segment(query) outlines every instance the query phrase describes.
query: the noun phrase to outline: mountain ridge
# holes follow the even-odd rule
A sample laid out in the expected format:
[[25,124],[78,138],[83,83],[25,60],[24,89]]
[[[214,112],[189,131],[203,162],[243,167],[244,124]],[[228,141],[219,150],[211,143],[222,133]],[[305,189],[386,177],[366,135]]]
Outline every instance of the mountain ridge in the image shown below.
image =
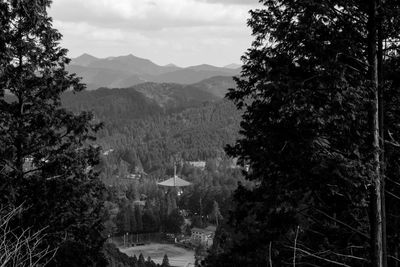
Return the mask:
[[[146,82],[123,88],[110,88],[102,87],[96,90],[87,90],[75,95],[73,92],[68,92],[63,95],[63,99],[68,102],[71,107],[82,107],[82,103],[92,103],[86,106],[87,109],[91,109],[93,105],[108,105],[107,102],[118,102],[122,113],[129,109],[126,105],[127,98],[134,102],[138,101],[138,106],[145,104],[146,107],[152,108],[157,112],[162,110],[166,111],[171,110],[176,110],[199,106],[205,103],[210,103],[219,101],[223,99],[228,89],[235,86],[232,77],[216,76],[202,81],[198,83],[190,84],[164,83]],[[139,113],[141,110],[134,110]],[[90,96],[95,99],[90,100]]]
[[212,66],[208,64],[202,64],[183,68],[172,64],[161,66],[156,64],[148,59],[137,57],[132,54],[121,56],[102,58],[98,58],[86,53],[78,57],[71,60],[71,64],[67,66],[67,71],[74,73],[83,78],[83,82],[87,84],[88,91],[102,87],[127,87],[146,82],[170,83],[189,84],[193,84],[215,76],[234,76],[240,73],[240,69],[236,69]]

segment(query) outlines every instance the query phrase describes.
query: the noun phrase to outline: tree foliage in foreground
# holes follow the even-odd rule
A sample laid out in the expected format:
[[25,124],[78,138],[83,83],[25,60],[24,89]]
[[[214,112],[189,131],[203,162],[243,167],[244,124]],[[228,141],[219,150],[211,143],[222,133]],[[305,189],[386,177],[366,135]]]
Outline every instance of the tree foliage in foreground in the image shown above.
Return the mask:
[[0,185],[0,205],[22,206],[26,207],[14,223],[22,229],[43,230],[43,246],[58,250],[51,264],[57,266],[92,266],[101,259],[100,252],[103,241],[100,233],[101,229],[102,197],[103,187],[99,180],[98,175],[91,167],[98,163],[98,148],[89,144],[93,139],[92,135],[100,126],[92,123],[92,114],[85,112],[74,114],[61,107],[60,94],[68,90],[81,91],[84,87],[76,76],[65,72],[65,66],[70,61],[66,56],[67,50],[58,46],[62,35],[52,27],[52,21],[46,10],[52,3],[47,0],[0,0]]
[[[213,266],[368,266],[374,261],[370,246],[373,208],[370,192],[374,190],[374,149],[372,145],[371,116],[375,99],[369,64],[370,34],[371,26],[370,5],[375,1],[313,1],[262,0],[263,8],[251,11],[251,17],[248,23],[256,39],[243,58],[244,64],[241,76],[237,81],[238,88],[230,91],[227,95],[244,113],[241,125],[242,138],[235,145],[226,148],[230,155],[240,158],[242,164],[250,164],[250,169],[245,178],[255,182],[255,188],[239,186],[235,193],[235,206],[226,230],[216,238],[218,250],[208,258],[208,265]],[[386,200],[387,204],[388,254],[389,266],[397,266],[394,258],[399,254],[398,239],[395,229],[399,228],[395,207],[398,200],[394,192],[398,185],[399,170],[398,166],[399,154],[396,139],[399,135],[399,69],[398,46],[400,29],[398,23],[400,7],[396,1],[385,1],[378,9],[383,21],[380,28],[381,41],[385,44],[379,78],[385,97],[385,139],[392,140],[385,145],[386,155],[385,160],[387,183],[392,182]]]

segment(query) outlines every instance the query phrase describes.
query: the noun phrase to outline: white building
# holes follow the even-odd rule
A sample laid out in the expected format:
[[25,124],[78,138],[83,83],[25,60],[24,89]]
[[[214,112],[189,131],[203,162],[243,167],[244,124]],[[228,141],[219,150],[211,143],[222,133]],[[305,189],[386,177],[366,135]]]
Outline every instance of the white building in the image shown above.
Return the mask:
[[206,162],[204,161],[188,161],[190,162],[186,162],[190,165],[196,168],[198,168],[202,170],[204,170],[206,165]]
[[213,243],[213,239],[215,234],[216,228],[215,226],[209,226],[205,229],[197,228],[196,227],[191,230],[191,243],[196,246],[201,244],[207,248],[211,247]]

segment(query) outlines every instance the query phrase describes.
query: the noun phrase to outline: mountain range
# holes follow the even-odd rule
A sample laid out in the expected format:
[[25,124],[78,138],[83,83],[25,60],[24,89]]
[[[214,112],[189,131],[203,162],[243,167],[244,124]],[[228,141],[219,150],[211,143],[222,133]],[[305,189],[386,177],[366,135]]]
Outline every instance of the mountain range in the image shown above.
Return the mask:
[[92,111],[96,121],[103,122],[104,126],[97,136],[97,142],[105,149],[114,149],[117,156],[128,152],[135,158],[133,166],[137,164],[143,167],[147,173],[157,173],[169,166],[169,162],[172,156],[181,155],[184,160],[204,160],[224,155],[223,149],[226,144],[233,144],[238,135],[241,114],[232,102],[227,101],[224,97],[229,88],[234,88],[236,84],[232,76],[238,75],[241,68],[231,64],[221,68],[205,64],[184,68],[171,64],[160,66],[146,59],[136,57],[132,55],[100,59],[87,54],[74,59],[68,67],[70,72],[74,72],[81,76],[90,90],[85,90],[76,94],[70,90],[62,94],[62,102],[65,107],[74,112],[87,111]]
[[76,58],[73,58],[67,68],[70,73],[74,73],[83,78],[82,82],[86,83],[88,89],[91,90],[102,87],[113,88],[121,88],[130,87],[142,83],[150,82],[163,83],[194,84],[216,76],[223,77],[230,77],[238,75],[241,69],[240,65],[232,64],[222,67],[218,67],[205,64],[183,68],[172,64],[164,66],[158,65],[147,59],[137,57],[131,54],[130,55],[104,58],[98,58],[88,54],[84,54]]
[[110,89],[103,87],[96,90],[86,90],[76,94],[72,92],[68,92],[64,93],[62,98],[67,107],[75,111],[82,110],[101,110],[105,113],[97,112],[97,116],[104,117],[111,116],[105,114],[117,114],[116,120],[122,118],[131,119],[144,116],[142,114],[158,114],[171,111],[176,111],[194,107],[199,107],[206,103],[214,103],[222,100],[229,88],[235,87],[235,83],[231,76],[215,76],[190,85],[173,83],[163,83],[147,82],[124,88],[118,88]]

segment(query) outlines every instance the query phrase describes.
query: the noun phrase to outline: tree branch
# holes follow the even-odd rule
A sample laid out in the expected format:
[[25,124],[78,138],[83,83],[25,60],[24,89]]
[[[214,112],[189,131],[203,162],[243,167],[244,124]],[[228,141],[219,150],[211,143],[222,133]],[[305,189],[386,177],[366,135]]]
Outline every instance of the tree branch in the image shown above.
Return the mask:
[[[307,251],[300,248],[297,248],[297,250],[307,255],[321,260],[324,261],[337,265],[341,266],[350,267],[352,267],[351,266],[344,263],[339,262],[324,258],[313,253]],[[294,247],[288,246],[289,248],[294,249]]]

